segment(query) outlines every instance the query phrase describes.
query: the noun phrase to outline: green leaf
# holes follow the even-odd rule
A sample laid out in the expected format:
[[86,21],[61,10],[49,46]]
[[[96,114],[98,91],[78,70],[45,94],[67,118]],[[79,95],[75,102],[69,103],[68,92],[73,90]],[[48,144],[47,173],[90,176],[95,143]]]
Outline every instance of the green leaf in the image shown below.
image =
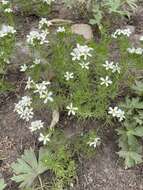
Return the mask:
[[41,174],[47,170],[47,167],[43,164],[41,160],[42,160],[43,156],[45,155],[45,151],[42,149],[39,150],[39,155],[38,159],[37,159],[33,149],[29,149],[31,150],[25,150],[24,153],[20,159],[17,159],[17,162],[12,164],[12,168],[15,175],[12,178],[12,180],[16,181],[17,183],[21,183],[20,186],[20,188],[26,187],[26,188],[30,187],[36,178]]
[[139,154],[133,151],[119,151],[118,154],[119,156],[125,159],[125,167],[128,168],[135,166],[135,164],[138,164],[142,162],[142,156]]
[[132,89],[139,95],[143,95],[143,82],[141,81],[137,81],[136,80],[135,85],[132,86]]
[[132,134],[136,136],[143,137],[143,127],[139,127],[135,128],[132,132]]
[[5,184],[4,179],[0,179],[0,190],[4,190],[4,188],[8,185]]

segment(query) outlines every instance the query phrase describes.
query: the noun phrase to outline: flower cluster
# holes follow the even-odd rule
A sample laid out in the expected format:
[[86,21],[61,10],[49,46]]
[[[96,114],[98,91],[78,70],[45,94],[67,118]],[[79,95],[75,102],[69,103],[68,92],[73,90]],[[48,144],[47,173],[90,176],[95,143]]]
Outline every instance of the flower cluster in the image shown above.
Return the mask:
[[125,119],[125,112],[119,108],[117,107],[111,108],[113,107],[109,107],[108,114],[112,115],[114,117],[118,118],[120,122],[121,121]]
[[[71,53],[72,59],[72,61],[78,61],[78,63],[81,67],[83,69],[89,69],[89,64],[91,63],[87,62],[84,62],[90,57],[92,57],[91,50],[92,50],[94,49],[87,46],[88,45],[83,45],[77,44],[76,49],[75,47]],[[73,103],[69,103],[71,104],[66,107],[67,111],[68,109],[68,113],[69,117],[71,115],[75,115],[77,110],[78,110],[78,108],[73,106]],[[68,81],[74,78],[74,73],[72,72],[67,71],[64,75],[66,81]],[[64,32],[64,29],[60,28],[62,29],[58,29],[60,30],[56,32]]]
[[[44,128],[44,122],[43,122],[40,120],[34,120],[36,121],[32,121],[30,127],[29,128],[32,133],[42,129]],[[48,144],[46,143],[50,141],[50,134],[48,134],[44,135],[44,134],[40,132],[40,134],[38,139],[41,143],[42,141],[44,145]]]
[[3,24],[0,31],[0,38],[7,37],[8,35],[12,35],[16,33],[16,31],[13,26],[5,25]]
[[27,36],[27,43],[30,45],[35,46],[37,44],[43,45],[44,44],[48,44],[49,42],[47,39],[47,33],[43,32],[35,31],[31,31]]
[[32,99],[28,96],[24,96],[16,105],[15,103],[15,107],[14,111],[18,113],[22,119],[28,121],[33,118],[33,113],[34,115],[33,111],[33,108],[31,107],[32,101]]
[[103,65],[103,68],[104,66],[106,70],[111,70],[114,74],[115,72],[120,73],[120,69],[121,70],[119,66],[119,63],[109,62],[107,59]]
[[83,58],[84,61],[86,61],[88,57],[92,57],[91,50],[92,50],[94,49],[87,46],[88,45],[83,45],[77,44],[77,47],[73,49],[72,53],[71,51],[72,59],[73,61],[77,61],[75,60],[79,61]]
[[27,43],[30,45],[35,46],[37,44],[43,45],[44,44],[49,44],[49,42],[47,38],[49,36],[47,36],[49,33],[49,27],[53,24],[45,18],[41,18],[41,20],[39,22],[39,32],[38,30],[34,30],[30,32],[27,36]]
[[[20,118],[27,121],[27,122],[31,120],[32,119],[34,115],[32,105],[31,107],[32,101],[32,99],[28,96],[24,96],[16,105],[15,103],[15,107],[14,111],[18,113],[19,116],[20,114]],[[34,120],[36,121],[32,121],[30,126],[29,128],[31,132],[36,132],[34,131],[40,130],[44,128],[44,122],[43,122],[40,120]],[[40,133],[39,140],[40,142],[43,141],[43,144],[45,145],[50,141],[49,137],[50,137],[49,133],[48,135],[43,135],[45,134]]]
[[143,54],[143,48],[138,47],[140,48],[131,47],[133,48],[128,48],[127,50],[130,54],[134,54],[141,55]]
[[30,132],[34,132],[38,130],[39,130],[44,127],[44,123],[40,120],[36,120],[36,121],[31,122],[31,126],[28,128],[32,131]]
[[[116,73],[120,74],[121,69],[119,65],[119,63],[115,63],[112,61],[113,62],[109,62],[107,59],[103,65],[103,66],[107,71],[110,70],[112,71],[112,73],[118,72]],[[100,82],[101,80],[100,84],[102,85],[105,85],[107,87],[112,84],[112,81],[108,75],[107,76],[106,75],[104,79],[104,77],[100,77]]]
[[32,77],[28,77],[28,79],[25,87],[26,91],[28,89],[33,89],[33,91],[36,95],[37,92],[39,95],[39,97],[41,100],[42,98],[45,105],[48,101],[52,102],[54,101],[53,97],[53,93],[50,91],[49,91],[48,87],[50,84],[50,82],[48,81],[43,81],[40,83],[36,83],[30,78]]
[[10,1],[5,0],[1,0],[0,4],[1,3],[2,3],[2,7],[5,13],[12,13],[13,11],[10,6]]
[[130,29],[129,28],[127,29],[117,29],[112,35],[113,38],[117,38],[117,37],[122,35],[125,36],[129,37],[131,34],[132,33]]
[[40,64],[41,62],[42,61],[38,58],[37,58],[32,62],[34,63],[30,66],[28,66],[25,64],[21,65],[20,67],[20,71],[23,72],[27,71],[27,69],[30,69],[35,67],[35,66]]
[[48,21],[46,18],[42,18],[39,22],[39,29],[42,30],[48,34],[49,34],[48,28],[52,25],[51,21]]
[[53,93],[52,92],[48,90],[48,87],[50,83],[49,81],[44,81],[41,83],[35,84],[35,88],[34,93],[39,93],[40,100],[41,99],[45,100],[44,101],[44,103],[45,105],[48,101],[53,102],[54,101],[52,95],[53,97]]

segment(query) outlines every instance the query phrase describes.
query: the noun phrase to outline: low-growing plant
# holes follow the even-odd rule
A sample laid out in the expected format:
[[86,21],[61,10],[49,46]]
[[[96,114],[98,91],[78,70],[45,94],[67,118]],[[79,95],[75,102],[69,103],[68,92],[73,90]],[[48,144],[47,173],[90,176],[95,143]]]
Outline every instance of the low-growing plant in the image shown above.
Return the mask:
[[[47,148],[48,149],[47,154],[44,158],[43,161],[47,168],[51,171],[52,171],[54,176],[52,185],[51,189],[54,190],[61,190],[65,188],[70,187],[71,183],[72,185],[76,176],[76,164],[73,158],[74,155],[71,150],[69,144],[68,140],[60,131],[60,133],[55,131],[51,141],[48,145]],[[57,140],[58,138],[58,142]]]
[[51,9],[51,6],[52,2],[56,1],[54,0],[33,0],[29,1],[25,0],[13,0],[12,5],[13,3],[13,8],[14,6],[16,11],[21,11],[22,13],[23,14],[34,15],[34,14],[38,16],[47,16],[49,13]]
[[135,11],[137,7],[137,0],[100,0],[102,1],[94,0],[64,0],[65,4],[70,8],[72,8],[82,10],[82,13],[88,12],[90,20],[90,24],[95,25],[95,24],[99,26],[100,29],[102,29],[104,24],[105,16],[107,19],[107,15],[108,15],[110,19],[110,15],[125,16],[126,16],[130,17],[131,13]]
[[[32,93],[33,105],[35,108],[43,106],[48,106],[53,109],[62,110],[68,110],[68,115],[76,115],[81,118],[93,117],[100,118],[105,118],[107,110],[111,100],[117,96],[120,83],[124,78],[129,66],[130,57],[127,51],[129,44],[128,38],[124,36],[113,39],[119,35],[115,34],[114,38],[105,34],[99,43],[95,43],[94,41],[85,42],[84,38],[74,35],[68,28],[59,27],[60,31],[52,31],[52,28],[48,29],[44,28],[46,32],[51,29],[51,33],[47,34],[30,32],[30,33],[27,37],[27,41],[30,45],[31,50],[33,53],[33,64],[29,66],[25,64],[21,66],[21,71],[25,71],[29,77],[25,88]],[[110,50],[111,43],[116,43],[120,57],[118,60],[111,59]],[[33,39],[32,35],[44,35],[44,39],[41,36],[41,40],[35,38]],[[43,92],[39,89],[43,86]],[[124,31],[128,33],[128,30]],[[40,99],[38,98],[40,94]]]
[[134,90],[137,95],[136,97],[132,98],[126,98],[126,102],[120,105],[125,111],[126,115],[125,121],[122,126],[121,128],[117,129],[117,132],[119,136],[119,146],[121,150],[118,152],[119,156],[125,160],[125,166],[126,168],[135,166],[135,165],[140,163],[143,161],[142,158],[142,147],[140,142],[140,138],[143,137],[143,101],[142,96],[143,90],[139,87],[142,86],[142,82],[136,82],[136,85],[133,85],[132,89]]
[[12,178],[15,182],[20,183],[19,187],[22,188],[30,188],[33,184],[35,179],[39,179],[40,184],[41,188],[43,186],[42,183],[40,176],[40,174],[44,173],[47,169],[47,167],[43,164],[42,160],[45,155],[45,153],[44,149],[40,149],[39,151],[38,160],[35,154],[33,149],[29,149],[31,150],[25,150],[24,153],[21,158],[17,159],[17,162],[13,163],[11,167],[12,167],[13,171],[14,175],[15,174]]
[[[55,131],[54,135],[53,135],[51,140],[46,147],[40,149],[38,159],[33,150],[34,149],[26,150],[24,151],[24,155],[19,159],[17,159],[17,162],[12,164],[12,168],[15,175],[12,178],[15,182],[20,183],[20,188],[24,188],[24,190],[33,190],[38,189],[39,186],[42,190],[43,190],[47,187],[48,187],[52,190],[60,190],[66,188],[66,187],[71,185],[71,184],[75,178],[76,174],[76,166],[75,162],[73,158],[73,154],[70,149],[67,140],[64,135],[60,132]],[[47,171],[50,171],[53,176],[51,180],[44,182],[44,180],[41,175],[42,174]],[[36,180],[38,179],[40,184],[38,186]]]
[[[15,36],[16,30],[14,29],[13,12],[11,4],[12,3],[7,1],[3,1],[1,2],[0,3],[0,10],[2,15],[1,16],[0,30],[0,67],[0,91],[2,92],[4,91],[13,89],[12,86],[5,81],[6,77],[5,78],[7,70],[8,66],[10,63],[10,59],[13,52],[15,41]],[[4,24],[3,22],[4,19]]]
[[81,134],[72,138],[71,143],[73,147],[73,150],[74,154],[81,156],[87,158],[85,159],[93,157],[96,153],[96,147],[100,145],[101,141],[101,140],[97,135],[96,131],[95,130],[91,130],[85,133],[86,134]]

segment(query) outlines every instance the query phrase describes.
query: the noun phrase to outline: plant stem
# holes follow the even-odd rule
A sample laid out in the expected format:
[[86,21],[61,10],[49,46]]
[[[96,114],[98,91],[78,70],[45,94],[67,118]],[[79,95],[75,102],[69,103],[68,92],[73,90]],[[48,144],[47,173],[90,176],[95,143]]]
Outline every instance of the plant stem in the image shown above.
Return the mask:
[[42,190],[44,190],[42,180],[40,176],[38,176],[39,182]]

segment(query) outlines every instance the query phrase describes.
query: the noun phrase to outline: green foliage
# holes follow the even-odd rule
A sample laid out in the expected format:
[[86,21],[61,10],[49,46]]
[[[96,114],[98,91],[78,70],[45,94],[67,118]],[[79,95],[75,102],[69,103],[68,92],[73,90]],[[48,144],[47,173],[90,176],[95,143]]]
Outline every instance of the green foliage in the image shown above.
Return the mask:
[[40,174],[44,173],[47,169],[47,167],[43,164],[42,160],[45,154],[45,151],[42,149],[39,150],[39,155],[37,160],[35,153],[32,149],[29,150],[25,150],[24,153],[21,158],[17,159],[17,162],[12,164],[12,168],[15,175],[11,178],[16,182],[21,184],[20,185],[19,187],[22,188],[27,187],[25,188],[31,187],[34,181]]
[[[83,9],[85,10],[81,12],[88,12],[90,18],[92,14],[92,17],[94,18],[90,19],[90,24],[94,25],[97,24],[101,30],[103,27],[105,16],[107,19],[107,15],[115,15],[120,16],[127,15],[129,18],[131,14],[136,9],[137,5],[137,0],[100,0],[101,1],[95,0],[65,0],[65,3],[69,8],[80,9],[78,10]],[[88,11],[85,11],[86,10]]]
[[15,89],[15,87],[11,84],[10,83],[5,81],[6,80],[0,80],[0,93],[9,92],[10,91],[14,91]]
[[132,89],[136,91],[135,92],[137,95],[136,97],[132,98],[126,98],[126,102],[121,104],[121,106],[125,111],[126,115],[126,119],[124,123],[122,128],[117,129],[117,132],[119,136],[119,146],[121,150],[118,152],[119,156],[125,159],[125,166],[126,168],[136,166],[134,165],[138,164],[142,162],[142,147],[139,141],[140,138],[143,137],[143,103],[142,96],[137,96],[140,95],[142,95],[141,90],[138,86],[142,86],[141,82],[136,82],[136,85],[133,85]]
[[143,82],[141,81],[136,81],[135,85],[132,86],[132,88],[139,96],[143,96]]
[[[76,165],[74,160],[73,159],[73,155],[71,151],[68,143],[66,138],[60,133],[55,131],[54,135],[50,143],[48,144],[47,153],[43,160],[43,162],[46,166],[54,175],[53,184],[51,188],[53,190],[61,190],[65,188],[70,185],[73,181],[76,175]],[[58,138],[58,143],[57,141]]]
[[[120,54],[120,59],[113,62],[119,62],[121,70],[120,74],[105,70],[103,66],[106,60],[110,60],[110,52],[111,44],[115,42],[110,36],[106,35],[101,39],[100,43],[96,43],[93,41],[84,42],[86,40],[79,36],[72,34],[67,26],[66,33],[58,34],[51,32],[49,36],[50,43],[50,47],[42,47],[38,46],[32,48],[32,52],[34,52],[34,60],[38,52],[43,61],[43,64],[38,65],[33,68],[28,70],[27,74],[36,82],[40,81],[42,79],[51,81],[51,87],[48,89],[53,92],[54,96],[54,102],[48,104],[51,108],[63,110],[68,105],[72,102],[78,109],[77,114],[79,118],[95,117],[98,118],[105,118],[110,101],[116,97],[118,93],[119,86],[121,82],[125,77],[125,75],[128,69],[128,53],[126,50],[128,46],[129,42],[125,37],[121,37],[117,42],[118,53]],[[89,69],[90,70],[82,69],[78,62],[74,63],[72,60],[71,53],[78,43],[81,45],[87,45],[93,49],[92,53],[92,57],[86,61],[90,62]],[[108,88],[100,85],[100,77],[104,77],[107,75],[110,77],[113,83]],[[64,74],[68,71],[73,72],[75,76],[73,80],[65,81]],[[39,99],[34,94],[35,104],[40,106],[42,105]]]
[[91,130],[89,131],[84,134],[79,135],[74,137],[71,142],[71,145],[72,143],[74,153],[80,156],[81,154],[81,156],[87,158],[85,159],[93,157],[95,155],[96,151],[94,147],[92,145],[90,148],[89,142],[95,141],[94,140],[97,136],[97,135],[95,130]]
[[50,11],[50,5],[45,2],[45,3],[41,0],[33,0],[29,1],[25,0],[13,0],[13,6],[19,7],[17,8],[24,14],[34,14],[38,16],[47,16]]
[[[15,35],[11,33],[8,34],[8,35],[1,37],[0,38],[0,92],[3,92],[9,90],[9,92],[12,88],[12,86],[5,81],[5,76],[7,72],[8,65],[10,62],[11,55],[12,55],[15,43]],[[0,5],[1,19],[0,26],[0,30],[7,32],[5,31],[7,30],[3,28],[7,26],[14,26],[14,22],[13,13],[9,12],[10,13],[5,12],[5,9],[11,9],[12,7],[11,2],[8,3],[3,5],[1,2]],[[4,24],[3,22],[4,20]]]
[[5,184],[4,179],[0,179],[0,190],[4,190],[7,185]]

